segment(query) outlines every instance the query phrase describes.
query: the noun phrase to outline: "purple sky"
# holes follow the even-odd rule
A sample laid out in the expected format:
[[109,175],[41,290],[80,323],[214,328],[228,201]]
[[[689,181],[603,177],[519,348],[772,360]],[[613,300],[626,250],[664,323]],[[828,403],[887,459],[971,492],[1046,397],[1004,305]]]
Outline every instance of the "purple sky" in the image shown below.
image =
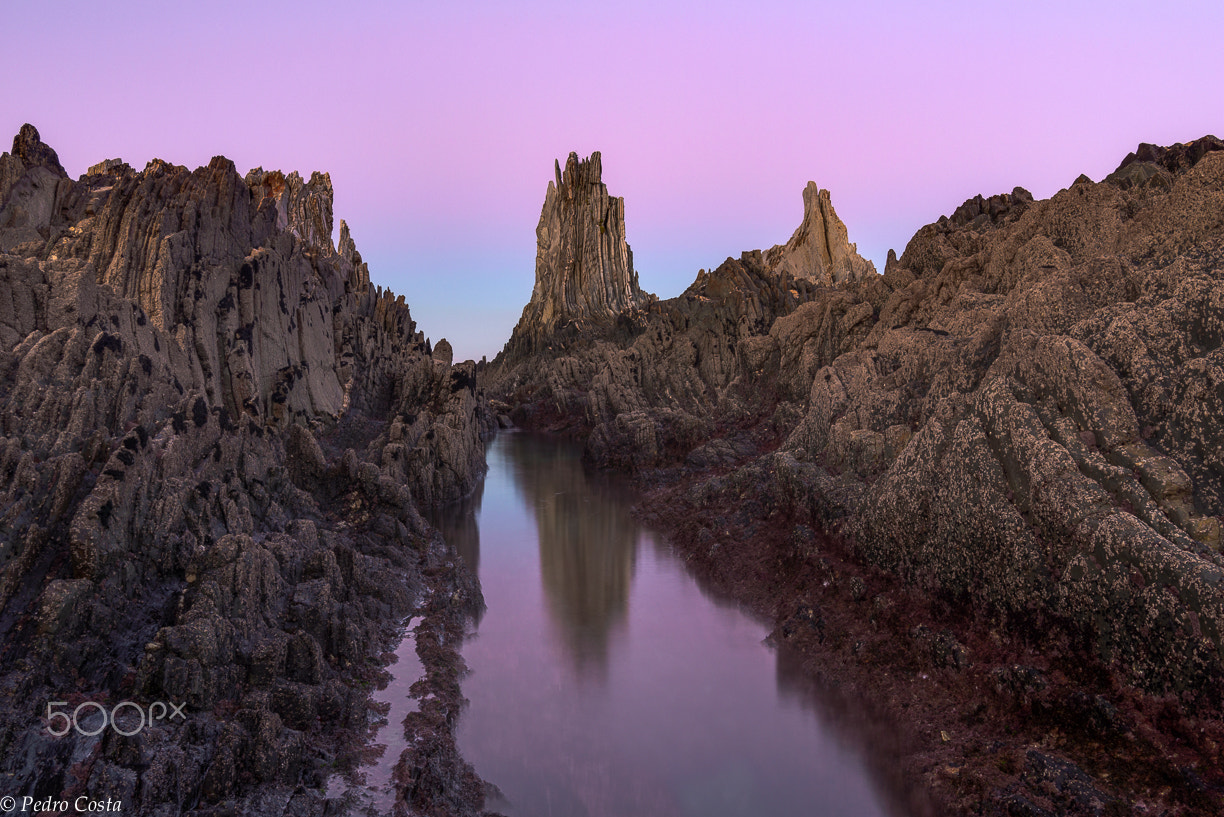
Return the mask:
[[854,242],[881,270],[888,248],[902,249],[917,228],[950,212],[966,198],[1024,187],[1045,198],[1083,173],[1098,181],[1141,141],[1166,144],[1224,132],[1224,2],[1025,2],[947,2],[765,3],[765,10],[738,3],[489,3],[144,2],[43,2],[6,5],[1,139],[31,121],[74,177],[102,158],[121,157],[138,169],[155,156],[192,168],[224,153],[244,172],[251,167],[331,171],[337,218],[346,218],[376,282],[405,295],[421,328],[434,339],[449,337],[459,357],[493,355],[502,346],[532,290],[536,224],[555,159],[600,150],[609,191],[626,199],[627,232],[643,287],[665,298],[678,294],[702,268],[745,250],[785,242],[801,218],[801,189],[810,178],[829,190]]

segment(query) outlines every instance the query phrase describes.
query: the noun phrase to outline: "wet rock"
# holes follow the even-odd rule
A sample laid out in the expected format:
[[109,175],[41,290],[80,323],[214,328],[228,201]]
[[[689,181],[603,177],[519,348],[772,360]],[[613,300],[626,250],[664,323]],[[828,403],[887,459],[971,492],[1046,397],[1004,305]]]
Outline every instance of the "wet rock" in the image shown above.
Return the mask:
[[1062,810],[1066,810],[1072,813],[1102,817],[1110,812],[1110,807],[1116,800],[1098,789],[1093,779],[1072,762],[1036,749],[1030,749],[1026,755],[1026,766],[1022,778],[1026,784],[1045,795]]
[[1043,808],[1034,803],[1030,799],[1019,793],[1001,793],[995,793],[991,803],[991,810],[987,812],[992,817],[1055,817],[1054,812]]
[[910,630],[910,635],[918,649],[926,653],[934,666],[938,668],[963,669],[969,666],[969,654],[965,646],[958,642],[952,632],[946,629],[935,632],[925,625],[918,625]]
[[1066,708],[1071,718],[1076,722],[1083,725],[1089,732],[1102,738],[1113,739],[1126,734],[1130,730],[1130,726],[1114,705],[1101,694],[1090,695],[1086,692],[1078,691],[1071,695],[1066,704]]
[[819,607],[814,605],[801,605],[794,614],[781,625],[780,631],[784,638],[790,638],[806,631],[814,633],[821,642],[825,637],[825,619]]
[[1018,665],[996,667],[991,673],[995,683],[996,692],[1012,699],[1024,706],[1030,706],[1041,697],[1048,685],[1048,680],[1042,671],[1034,667]]

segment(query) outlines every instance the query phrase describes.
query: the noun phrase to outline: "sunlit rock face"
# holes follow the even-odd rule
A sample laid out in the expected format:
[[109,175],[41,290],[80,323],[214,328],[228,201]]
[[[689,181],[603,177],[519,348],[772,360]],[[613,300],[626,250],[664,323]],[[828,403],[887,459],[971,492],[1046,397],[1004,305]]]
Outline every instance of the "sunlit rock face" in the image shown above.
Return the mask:
[[779,273],[785,272],[794,277],[829,286],[840,283],[859,280],[876,273],[874,265],[859,255],[855,244],[849,241],[847,228],[835,212],[829,191],[820,189],[814,182],[808,182],[803,192],[804,214],[802,223],[785,245],[776,245],[765,253],[766,268]]
[[558,331],[588,332],[613,323],[620,315],[649,303],[650,297],[640,289],[625,231],[625,207],[623,198],[611,197],[602,181],[601,153],[595,152],[584,161],[571,152],[563,171],[558,163],[555,169],[555,182],[550,180],[537,230],[537,252],[534,290],[505,350],[506,357],[521,357],[546,348]]

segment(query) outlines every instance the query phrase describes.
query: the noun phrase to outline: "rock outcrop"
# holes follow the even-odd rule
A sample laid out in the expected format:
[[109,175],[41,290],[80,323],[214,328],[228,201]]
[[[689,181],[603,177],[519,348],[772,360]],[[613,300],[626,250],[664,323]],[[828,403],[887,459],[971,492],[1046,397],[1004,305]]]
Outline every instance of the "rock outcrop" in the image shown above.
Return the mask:
[[550,180],[537,230],[537,251],[534,291],[501,357],[511,360],[546,349],[550,344],[563,345],[567,337],[595,334],[614,324],[619,318],[647,304],[651,297],[640,289],[630,247],[626,241],[624,199],[610,196],[602,180],[601,153],[595,152],[584,161],[571,152],[563,172],[559,163],[555,164],[555,183]]
[[[821,286],[793,271],[825,201],[810,185],[805,225],[787,245],[704,272],[681,298],[656,303],[633,338],[537,358],[531,375],[498,382],[519,423],[569,429],[585,435],[591,461],[626,468],[683,468],[697,482],[687,494],[696,511],[748,520],[776,520],[846,542],[859,559],[905,580],[973,617],[985,617],[1021,634],[1062,633],[1082,651],[1076,655],[1136,688],[1215,705],[1224,686],[1224,563],[1220,555],[1224,497],[1224,230],[1224,144],[1211,137],[1170,148],[1142,147],[1102,184],[1082,177],[1046,202],[1023,191],[973,199],[916,234],[899,259],[892,252],[884,276],[822,271]],[[780,553],[776,560],[812,558],[810,544]],[[836,259],[817,243],[809,259]]]
[[805,279],[826,286],[862,279],[877,272],[873,264],[858,254],[856,245],[849,242],[847,229],[832,207],[830,191],[819,189],[814,182],[809,181],[803,192],[804,214],[802,223],[785,245],[776,245],[764,254],[766,268],[776,273],[789,273],[792,277]]
[[[1024,191],[974,198],[916,234],[899,259],[891,252],[884,276],[865,274],[847,240],[813,184],[805,193],[805,223],[786,246],[729,260],[675,299],[656,302],[625,337],[596,337],[492,371],[490,382],[520,425],[562,429],[583,436],[592,463],[633,470],[666,468],[687,486],[671,515],[712,525],[685,536],[714,553],[721,536],[762,537],[763,545],[722,548],[750,561],[710,567],[736,586],[757,575],[764,586],[786,576],[827,575],[820,542],[837,541],[871,570],[882,569],[967,619],[1038,643],[1056,639],[1061,657],[1137,694],[1180,695],[1191,713],[1216,713],[1224,683],[1224,559],[1220,555],[1224,500],[1224,328],[1224,142],[1210,137],[1166,148],[1143,145],[1101,184],[1083,178],[1045,202]],[[1008,789],[995,804],[1030,797]]]
[[[338,249],[333,244],[330,177],[253,171],[244,179],[223,156],[194,171],[155,159],[141,172],[110,159],[74,182],[28,124],[0,160],[0,640],[3,687],[15,693],[0,706],[0,756],[8,794],[76,793],[121,798],[125,812],[166,815],[229,801],[242,813],[323,814],[325,777],[342,734],[365,734],[368,684],[397,628],[450,556],[416,507],[462,496],[484,469],[482,437],[491,425],[472,365],[433,359],[402,298],[370,286],[368,272],[343,222]],[[54,738],[45,729],[45,702],[64,699],[185,703],[185,719],[154,723],[128,737],[111,730]],[[464,611],[479,605],[478,590],[435,587]]]
[[[571,291],[562,274],[576,267],[537,260],[537,288],[509,344],[484,376],[490,389],[504,397],[518,424],[592,436],[588,453],[602,465],[650,465],[666,450],[673,452],[703,437],[710,423],[739,422],[754,411],[748,407],[769,402],[774,391],[748,394],[755,386],[751,376],[771,357],[761,338],[776,321],[836,282],[877,280],[873,266],[859,256],[831,205],[829,194],[810,182],[804,192],[805,219],[787,244],[729,259],[713,271],[701,270],[693,284],[677,298],[661,301],[650,295],[620,300],[638,305],[614,314],[604,309],[603,320],[574,321],[552,335],[546,347],[524,342],[527,327],[538,326],[544,302],[541,291]],[[584,178],[601,171],[596,153],[589,169],[572,154],[565,178]],[[540,259],[555,257],[543,248],[555,247],[540,230]],[[550,183],[545,215],[555,210],[557,189]],[[668,413],[648,419],[642,412],[665,406]],[[638,292],[635,275],[622,291]],[[861,309],[850,320],[849,330],[862,321]]]

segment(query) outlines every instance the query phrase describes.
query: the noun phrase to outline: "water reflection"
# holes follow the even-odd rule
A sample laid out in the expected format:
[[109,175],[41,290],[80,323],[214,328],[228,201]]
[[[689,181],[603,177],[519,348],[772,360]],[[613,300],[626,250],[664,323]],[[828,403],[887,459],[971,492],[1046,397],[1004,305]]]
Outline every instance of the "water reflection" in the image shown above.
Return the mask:
[[485,482],[482,478],[478,483],[472,494],[463,500],[430,510],[428,519],[440,532],[447,543],[453,545],[466,565],[474,572],[479,572],[480,549],[480,533],[478,519],[485,488]]
[[503,434],[488,449],[489,472],[480,497],[438,519],[470,565],[477,564],[488,613],[462,650],[471,671],[462,684],[470,703],[459,722],[459,748],[481,776],[500,788],[507,799],[490,805],[511,817],[556,815],[686,817],[732,817],[767,814],[779,817],[882,817],[886,812],[859,759],[827,727],[802,694],[789,655],[776,654],[762,643],[767,627],[698,585],[668,547],[634,522],[624,487],[583,471],[576,446],[519,434]]
[[513,435],[508,439],[506,448],[518,488],[533,511],[538,535],[540,574],[551,622],[580,679],[605,680],[607,673],[609,643],[615,631],[624,625],[634,571],[639,527],[627,510],[617,483],[585,473],[571,443]]
[[880,714],[865,707],[862,698],[841,688],[839,684],[823,682],[819,670],[814,673],[810,671],[809,659],[784,642],[774,646],[778,699],[812,712],[831,739],[837,741],[844,753],[859,755],[880,785],[877,790],[884,804],[893,814],[930,815],[941,813],[939,809],[924,790],[914,788],[907,783],[900,767],[890,760],[905,754],[904,737],[894,724]]

